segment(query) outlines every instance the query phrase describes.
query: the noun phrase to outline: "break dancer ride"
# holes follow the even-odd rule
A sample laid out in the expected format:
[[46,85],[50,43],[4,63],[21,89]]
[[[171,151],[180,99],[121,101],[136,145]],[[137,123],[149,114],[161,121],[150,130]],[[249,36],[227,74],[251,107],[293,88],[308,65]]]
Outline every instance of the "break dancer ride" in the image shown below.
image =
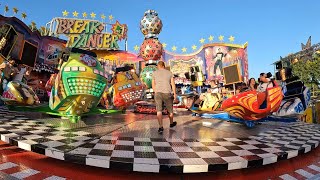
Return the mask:
[[[295,117],[296,120],[297,115],[304,113],[310,102],[311,95],[309,88],[305,87],[302,81],[291,75],[288,76],[282,75],[282,77],[277,77],[277,79],[281,81],[282,86],[280,86],[275,81],[271,81],[275,87],[267,88],[266,92],[258,92],[255,90],[244,92],[234,96],[226,100],[222,104],[222,109],[228,113],[231,116],[230,119],[240,122],[244,122],[248,127],[253,127],[255,122],[265,120],[279,120],[279,118],[289,118]],[[261,105],[264,104],[265,106]]]
[[[145,96],[144,98],[149,100],[153,98],[152,79],[153,72],[157,70],[156,66],[157,62],[161,58],[163,51],[162,45],[158,39],[158,36],[162,29],[162,22],[158,15],[157,11],[151,10],[145,11],[145,13],[140,23],[140,31],[144,34],[145,38],[141,46],[140,51],[140,55],[145,61],[145,66],[142,71],[140,75],[141,80],[142,80],[146,87]],[[135,104],[135,112],[144,113],[156,113],[156,109],[154,104],[149,101],[140,101]]]
[[[222,104],[222,109],[227,112],[231,116],[249,121],[253,121],[261,119],[265,117],[278,110],[280,106],[283,96],[281,88],[276,82],[272,82],[274,83],[274,87],[269,88],[264,92],[260,92],[253,90],[241,93],[225,100]],[[260,105],[266,102],[266,108]],[[263,96],[264,93],[267,96]]]
[[133,67],[129,65],[126,66],[117,68],[116,67],[115,75],[112,81],[112,85],[109,89],[107,93],[106,91],[102,99],[105,105],[109,104],[120,110],[124,110],[125,109],[129,106],[135,103],[141,99],[144,91],[144,87],[141,81],[135,71]]
[[96,54],[92,52],[74,48],[72,48],[70,54],[66,55],[62,57],[65,62],[62,64],[59,72],[55,78],[53,87],[52,87],[50,96],[49,105],[50,109],[58,113],[63,116],[69,117],[72,122],[76,122],[80,119],[81,115],[85,113],[89,113],[91,109],[95,108],[98,104],[106,87],[108,74],[104,72],[104,70],[99,62],[96,58]]

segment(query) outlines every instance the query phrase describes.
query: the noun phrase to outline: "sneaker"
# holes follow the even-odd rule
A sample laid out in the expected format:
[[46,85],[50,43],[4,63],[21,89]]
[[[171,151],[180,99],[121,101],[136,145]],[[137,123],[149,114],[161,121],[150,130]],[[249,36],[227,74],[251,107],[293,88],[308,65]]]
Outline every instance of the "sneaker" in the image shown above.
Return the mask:
[[177,122],[172,122],[174,123],[170,124],[170,128],[175,127],[177,124]]
[[162,134],[164,129],[162,128],[164,127],[162,127],[158,129],[158,133]]

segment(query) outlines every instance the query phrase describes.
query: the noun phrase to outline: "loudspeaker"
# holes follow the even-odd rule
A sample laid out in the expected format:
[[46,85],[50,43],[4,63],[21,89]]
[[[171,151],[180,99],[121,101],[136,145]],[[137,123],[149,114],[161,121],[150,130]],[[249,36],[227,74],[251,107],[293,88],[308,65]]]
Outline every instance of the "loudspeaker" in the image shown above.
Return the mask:
[[225,79],[225,83],[226,85],[230,84],[239,83],[237,82],[242,82],[242,79],[240,75],[240,72],[238,64],[234,64],[223,68],[224,75]]
[[289,78],[293,76],[292,69],[293,68],[286,68],[285,70],[285,74],[286,78]]
[[282,62],[280,62],[282,61],[278,62],[277,61],[276,66],[277,71],[278,69],[282,69]]
[[282,79],[280,73],[281,72],[276,72],[276,80],[281,80]]
[[188,72],[186,73],[185,74],[186,79],[190,79],[190,73]]
[[197,80],[195,75],[193,75],[195,74],[191,75],[191,81],[196,81]]
[[193,67],[190,67],[190,72],[193,73],[195,72]]

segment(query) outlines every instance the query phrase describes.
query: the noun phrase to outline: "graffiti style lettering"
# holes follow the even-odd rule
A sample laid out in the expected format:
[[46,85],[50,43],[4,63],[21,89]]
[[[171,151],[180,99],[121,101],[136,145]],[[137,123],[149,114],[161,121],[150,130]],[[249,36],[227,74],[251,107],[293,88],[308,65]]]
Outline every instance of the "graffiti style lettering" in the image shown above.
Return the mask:
[[112,40],[110,44],[111,47],[109,48],[114,49],[119,49],[119,46],[117,42],[118,42],[118,36],[112,36]]
[[58,20],[58,24],[57,33],[60,34],[68,34],[70,33],[70,29],[71,29],[75,22],[75,20],[60,19]]
[[110,39],[111,35],[111,34],[105,34],[103,35],[103,39],[102,43],[103,41],[102,46],[105,48],[110,48],[111,37]]
[[102,48],[102,39],[101,41],[102,37],[102,34],[98,34],[97,37],[97,45],[96,43],[97,46],[95,47]]
[[[58,25],[57,24],[56,34],[62,34],[67,35],[69,38],[67,45],[68,47],[72,47],[88,49],[119,49],[118,41],[122,39],[126,38],[126,25],[122,25],[117,21],[117,27],[120,27],[116,30],[114,27],[111,31],[116,31],[111,33],[103,33],[105,28],[103,23],[96,21],[85,20],[71,19],[57,19]],[[119,32],[119,28],[123,26],[124,31]]]
[[[157,112],[156,108],[151,106],[146,106],[136,105],[135,110],[136,112],[143,113],[152,114],[156,114]],[[163,113],[165,114],[168,114],[168,112],[166,108],[164,111],[163,109]]]
[[102,30],[100,26],[104,26],[99,22],[91,22],[90,25],[90,29],[89,33],[91,34],[96,33],[101,33],[103,29]]
[[76,21],[74,24],[73,28],[71,30],[70,28],[70,33],[79,33],[79,30],[81,33],[80,29],[83,25],[83,21]]
[[89,22],[90,21],[83,21],[83,23],[79,30],[79,33],[88,33],[89,31],[89,24],[88,26]]
[[71,47],[72,43],[73,45],[75,41],[77,41],[78,37],[77,39],[78,35],[74,34],[70,34],[69,37],[68,43],[67,46],[70,47]]
[[86,46],[89,47],[96,47],[97,41],[97,39],[98,35],[93,35],[88,39],[87,44]]

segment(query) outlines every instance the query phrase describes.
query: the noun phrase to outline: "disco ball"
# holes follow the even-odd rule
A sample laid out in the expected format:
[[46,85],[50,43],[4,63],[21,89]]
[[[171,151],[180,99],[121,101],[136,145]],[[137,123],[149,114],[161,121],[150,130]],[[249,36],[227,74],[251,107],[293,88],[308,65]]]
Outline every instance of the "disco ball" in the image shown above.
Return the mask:
[[145,12],[144,16],[141,21],[140,24],[140,28],[141,32],[145,35],[146,38],[158,37],[156,36],[161,32],[162,26],[162,22],[160,18],[158,16],[157,12],[153,10],[149,10]]
[[158,60],[160,59],[162,55],[163,49],[162,45],[158,39],[145,39],[142,45],[141,46],[140,51],[140,55],[145,61],[150,60]]

